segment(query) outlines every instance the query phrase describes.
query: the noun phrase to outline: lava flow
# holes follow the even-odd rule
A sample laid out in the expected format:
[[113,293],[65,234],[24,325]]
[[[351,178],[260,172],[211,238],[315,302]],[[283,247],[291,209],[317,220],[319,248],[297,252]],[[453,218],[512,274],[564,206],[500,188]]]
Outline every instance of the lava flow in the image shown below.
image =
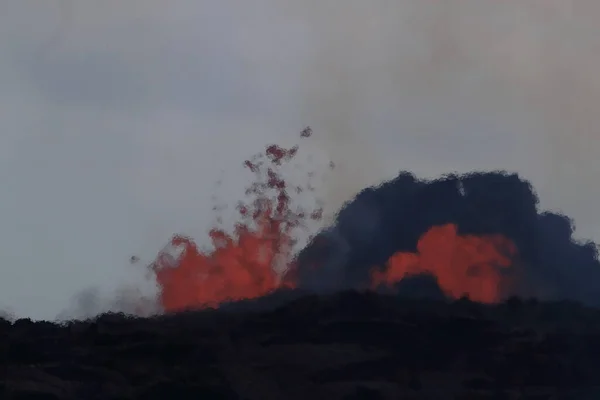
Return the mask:
[[[289,188],[279,171],[279,167],[295,158],[298,147],[287,149],[272,145],[267,147],[265,153],[245,162],[245,166],[258,178],[247,190],[247,195],[254,196],[254,201],[238,205],[240,221],[232,235],[220,229],[211,229],[210,236],[215,250],[203,253],[190,238],[179,236],[173,238],[169,247],[180,251],[179,255],[173,256],[170,251],[162,251],[152,265],[160,290],[160,303],[165,311],[175,311],[190,308],[215,307],[225,301],[259,297],[283,286],[300,286],[289,275],[283,278],[279,270],[293,270],[293,231],[307,219],[318,220],[322,217],[320,208],[310,212],[291,209],[288,190],[302,191],[301,187]],[[390,258],[385,269],[372,268],[370,286],[391,285],[410,275],[430,273],[435,275],[443,292],[450,297],[458,297],[467,294],[474,300],[485,302],[499,301],[505,280],[503,271],[511,267],[517,249],[510,240],[500,235],[475,236],[459,235],[454,224],[441,226],[433,226],[420,238],[416,253],[398,252]],[[304,130],[301,137],[310,137],[312,131]]]

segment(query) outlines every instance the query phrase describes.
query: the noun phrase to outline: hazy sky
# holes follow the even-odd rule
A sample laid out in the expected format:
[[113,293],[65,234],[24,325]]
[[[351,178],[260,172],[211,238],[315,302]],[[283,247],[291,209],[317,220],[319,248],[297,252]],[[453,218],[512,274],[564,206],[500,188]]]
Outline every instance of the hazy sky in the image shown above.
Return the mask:
[[108,297],[123,284],[147,288],[142,265],[131,266],[127,260],[135,253],[148,262],[175,231],[193,235],[203,244],[215,214],[211,211],[217,180],[225,180],[216,193],[233,205],[248,177],[240,163],[268,143],[292,144],[305,124],[313,127],[319,142],[311,142],[302,157],[312,154],[320,162],[330,157],[340,167],[318,194],[332,211],[362,187],[409,168],[422,176],[474,169],[510,169],[533,181],[545,208],[560,209],[575,219],[579,235],[600,240],[600,216],[594,206],[600,202],[600,27],[600,3],[596,0],[462,0],[448,1],[400,0],[213,0],[100,0],[3,0],[0,5],[0,201],[0,307],[21,316],[52,319],[73,303],[73,296],[92,286]]

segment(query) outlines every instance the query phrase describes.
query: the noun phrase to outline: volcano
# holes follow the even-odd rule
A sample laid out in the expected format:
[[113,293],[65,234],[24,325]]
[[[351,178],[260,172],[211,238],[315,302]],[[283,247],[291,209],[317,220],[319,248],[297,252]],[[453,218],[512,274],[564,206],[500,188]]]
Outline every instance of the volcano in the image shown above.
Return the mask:
[[[271,145],[243,165],[256,177],[247,190],[247,201],[238,204],[239,222],[232,233],[216,228],[209,232],[215,249],[203,252],[190,237],[175,235],[150,266],[160,287],[159,300],[165,313],[145,318],[109,313],[84,321],[70,321],[59,324],[23,319],[12,322],[0,318],[0,360],[4,373],[0,377],[0,398],[13,399],[269,399],[501,399],[524,398],[598,399],[600,309],[568,301],[543,301],[514,297],[522,296],[598,304],[599,269],[595,244],[573,241],[573,223],[562,215],[538,211],[537,197],[529,184],[514,174],[494,172],[446,176],[436,180],[420,180],[405,171],[392,180],[359,192],[299,252],[293,252],[297,231],[310,220],[323,221],[323,210],[294,208],[292,195],[312,188],[292,186],[282,178],[282,167],[296,156],[298,149]],[[301,140],[310,140],[311,130],[304,130]]]
[[[450,174],[434,180],[419,179],[409,172],[402,172],[394,179],[363,190],[341,208],[330,225],[325,227],[296,254],[292,252],[295,231],[308,220],[322,220],[322,209],[291,209],[291,201],[293,194],[312,189],[310,185],[291,187],[282,176],[281,167],[294,159],[300,147],[285,148],[271,144],[243,164],[255,177],[245,192],[249,200],[238,203],[239,222],[232,233],[216,228],[209,231],[214,250],[202,252],[191,238],[176,234],[151,265],[160,289],[159,302],[165,311],[214,307],[237,300],[257,298],[279,290],[295,289],[319,293],[350,289],[383,291],[409,295],[440,296],[450,299],[465,297],[481,303],[497,303],[514,296],[575,300],[593,305],[600,305],[600,267],[596,245],[592,242],[580,242],[573,238],[574,224],[568,217],[556,213],[539,211],[537,196],[530,183],[513,173],[501,171]],[[310,140],[312,132],[309,127],[300,134],[302,140]]]

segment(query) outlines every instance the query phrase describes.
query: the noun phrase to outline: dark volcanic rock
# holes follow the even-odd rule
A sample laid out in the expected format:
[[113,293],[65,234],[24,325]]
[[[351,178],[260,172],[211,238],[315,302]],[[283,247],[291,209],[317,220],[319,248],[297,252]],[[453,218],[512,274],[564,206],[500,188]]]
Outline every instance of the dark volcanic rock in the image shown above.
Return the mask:
[[263,300],[228,305],[225,310],[189,312],[146,319],[128,317],[122,314],[106,314],[90,321],[73,321],[62,325],[26,320],[0,323],[1,347],[0,399],[242,399],[246,400],[293,399],[483,399],[540,398],[592,399],[600,393],[597,378],[600,374],[600,311],[571,303],[547,303],[514,299],[496,306],[486,306],[463,299],[454,302],[419,299],[372,293],[346,292],[326,297],[287,292]]

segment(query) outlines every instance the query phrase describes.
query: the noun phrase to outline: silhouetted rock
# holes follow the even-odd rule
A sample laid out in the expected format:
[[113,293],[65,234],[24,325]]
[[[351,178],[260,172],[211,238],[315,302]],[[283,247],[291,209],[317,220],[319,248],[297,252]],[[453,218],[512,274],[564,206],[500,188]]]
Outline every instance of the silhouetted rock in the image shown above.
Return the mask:
[[420,299],[425,298],[437,300],[445,300],[447,297],[438,284],[436,277],[430,274],[420,274],[418,275],[412,275],[406,277],[397,283],[394,287],[395,292],[400,296]]

